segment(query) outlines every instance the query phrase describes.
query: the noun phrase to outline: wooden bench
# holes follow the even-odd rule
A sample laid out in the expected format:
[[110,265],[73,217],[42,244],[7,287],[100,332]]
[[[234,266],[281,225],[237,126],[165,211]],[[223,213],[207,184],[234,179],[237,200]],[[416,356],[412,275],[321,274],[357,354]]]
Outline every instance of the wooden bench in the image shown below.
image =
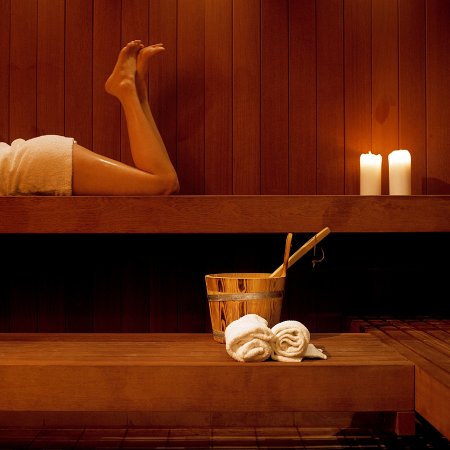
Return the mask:
[[4,421],[8,413],[79,413],[85,415],[113,412],[127,414],[150,413],[154,424],[160,423],[164,416],[165,426],[179,426],[182,416],[196,417],[197,425],[211,426],[218,416],[248,415],[257,422],[259,415],[276,418],[278,414],[290,414],[294,421],[309,414],[357,414],[361,412],[391,412],[400,417],[395,426],[398,434],[412,434],[414,430],[414,365],[391,347],[385,345],[372,335],[340,334],[317,334],[312,336],[312,342],[330,357],[326,360],[305,360],[300,363],[281,363],[269,360],[261,363],[238,363],[229,357],[223,344],[216,343],[210,334],[27,334],[0,334],[0,416]]
[[364,318],[351,320],[351,331],[365,332],[377,337],[386,344],[399,352],[415,364],[415,410],[445,436],[450,439],[450,320],[420,319],[403,320],[388,318]]
[[116,196],[73,196],[69,197],[53,196],[36,196],[0,197],[0,233],[182,233],[292,233],[318,232],[326,226],[334,233],[431,232],[450,232],[450,196],[388,196],[327,195],[177,195],[171,196],[126,197]]

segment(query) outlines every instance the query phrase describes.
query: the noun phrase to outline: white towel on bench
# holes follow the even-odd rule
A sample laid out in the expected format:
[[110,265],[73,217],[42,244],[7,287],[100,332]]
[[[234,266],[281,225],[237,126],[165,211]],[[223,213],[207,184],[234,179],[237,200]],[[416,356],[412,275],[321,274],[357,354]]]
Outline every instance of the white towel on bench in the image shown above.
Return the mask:
[[72,158],[74,139],[57,135],[43,135],[28,140],[20,139],[13,140],[11,146],[0,142],[0,195],[58,195],[67,196],[72,194]]
[[271,342],[274,336],[272,331],[268,326],[268,322],[263,318],[255,314],[247,314],[229,324],[225,330],[225,337],[226,349],[229,355],[236,360],[242,362],[254,362],[263,361],[267,359],[271,356],[272,350]]
[[310,333],[306,326],[300,322],[292,320],[288,320],[277,324],[272,329],[274,336],[272,343],[272,351],[271,356],[273,360],[284,362],[300,362],[304,358],[317,358],[326,359],[327,357],[322,351],[310,343]]

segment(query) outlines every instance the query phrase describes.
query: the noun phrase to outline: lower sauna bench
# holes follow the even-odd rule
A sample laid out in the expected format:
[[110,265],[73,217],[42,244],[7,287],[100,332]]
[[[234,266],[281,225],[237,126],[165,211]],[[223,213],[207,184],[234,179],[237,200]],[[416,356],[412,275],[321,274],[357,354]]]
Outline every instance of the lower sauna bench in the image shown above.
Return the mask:
[[283,363],[270,360],[258,363],[238,363],[229,357],[223,344],[215,342],[210,334],[86,334],[2,333],[0,337],[0,425],[9,427],[11,421],[34,417],[48,425],[49,417],[56,426],[77,425],[85,427],[100,425],[102,414],[115,426],[132,425],[138,417],[146,417],[146,426],[226,426],[234,417],[244,421],[243,426],[260,426],[266,423],[302,426],[309,416],[327,421],[331,417],[346,417],[369,413],[386,413],[394,417],[392,431],[405,435],[414,433],[414,364],[373,335],[349,333],[337,334],[312,334],[311,342],[328,354],[328,360],[305,360],[300,363]]

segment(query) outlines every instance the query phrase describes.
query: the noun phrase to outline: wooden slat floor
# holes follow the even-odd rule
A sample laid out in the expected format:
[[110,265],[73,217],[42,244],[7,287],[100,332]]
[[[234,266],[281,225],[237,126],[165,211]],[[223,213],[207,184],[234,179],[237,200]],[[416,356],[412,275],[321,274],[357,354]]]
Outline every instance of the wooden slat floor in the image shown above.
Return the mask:
[[401,450],[450,449],[450,442],[419,416],[416,420],[416,436],[397,436],[391,433],[379,433],[367,428],[299,428],[295,427],[265,428],[187,428],[183,429],[131,428],[81,429],[29,428],[0,428],[0,449],[156,449],[253,449],[289,449],[293,448],[308,449],[392,449]]
[[393,348],[415,364],[415,410],[448,438],[450,437],[450,319],[426,317],[417,318],[375,317],[363,317],[351,322],[351,328],[355,331],[363,331],[378,337],[383,343]]

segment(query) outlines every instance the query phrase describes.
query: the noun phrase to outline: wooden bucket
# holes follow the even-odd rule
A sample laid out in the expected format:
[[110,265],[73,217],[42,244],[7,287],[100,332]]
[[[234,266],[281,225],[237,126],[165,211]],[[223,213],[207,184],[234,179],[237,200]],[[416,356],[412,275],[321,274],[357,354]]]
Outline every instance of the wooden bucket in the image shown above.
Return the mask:
[[217,342],[225,343],[224,331],[231,322],[247,314],[254,313],[266,319],[270,328],[280,321],[281,310],[285,287],[285,276],[271,278],[269,273],[222,273],[206,275],[205,277],[212,329],[213,337]]

